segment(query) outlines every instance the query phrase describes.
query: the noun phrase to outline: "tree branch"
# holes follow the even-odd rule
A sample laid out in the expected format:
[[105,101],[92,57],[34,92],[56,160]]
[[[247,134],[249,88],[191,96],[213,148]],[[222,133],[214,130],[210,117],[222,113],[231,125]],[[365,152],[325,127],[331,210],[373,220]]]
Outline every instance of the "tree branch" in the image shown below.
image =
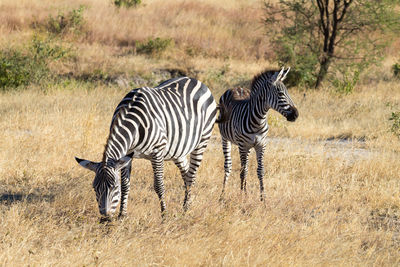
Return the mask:
[[343,7],[341,16],[338,19],[339,24],[343,19],[345,14],[346,14],[347,9],[353,1],[354,0],[350,0],[346,1],[344,0],[344,5]]
[[324,2],[323,4],[322,0],[316,0],[318,7],[320,15],[321,27],[322,32],[325,33],[327,28],[324,16]]

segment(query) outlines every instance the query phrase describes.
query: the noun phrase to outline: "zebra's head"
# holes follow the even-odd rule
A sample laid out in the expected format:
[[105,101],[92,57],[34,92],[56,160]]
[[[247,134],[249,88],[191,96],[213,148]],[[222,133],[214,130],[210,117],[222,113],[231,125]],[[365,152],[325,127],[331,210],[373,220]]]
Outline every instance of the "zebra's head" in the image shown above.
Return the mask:
[[267,81],[267,85],[266,85],[269,89],[268,94],[269,106],[284,116],[287,120],[292,122],[296,120],[299,115],[298,111],[290,96],[286,87],[283,82],[285,79],[290,69],[290,67],[285,71],[283,67],[280,72],[274,72]]
[[95,177],[93,183],[93,188],[96,194],[96,198],[98,203],[99,211],[101,215],[104,219],[109,220],[115,212],[121,197],[121,169],[128,165],[131,159],[128,155],[118,160],[113,160],[109,159],[105,162],[93,162],[88,160],[80,159],[75,157],[76,161],[85,168],[95,172]]

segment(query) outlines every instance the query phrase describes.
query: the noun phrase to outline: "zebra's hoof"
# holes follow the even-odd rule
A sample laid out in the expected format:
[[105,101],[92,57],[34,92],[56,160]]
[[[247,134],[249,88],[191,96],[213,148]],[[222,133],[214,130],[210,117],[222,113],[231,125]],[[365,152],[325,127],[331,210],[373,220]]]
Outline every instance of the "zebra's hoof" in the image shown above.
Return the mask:
[[99,222],[103,224],[106,224],[112,222],[112,218],[108,216],[106,216],[108,217],[105,216],[101,217]]
[[127,218],[127,213],[121,213],[118,215],[118,219],[120,220],[124,220],[123,219]]

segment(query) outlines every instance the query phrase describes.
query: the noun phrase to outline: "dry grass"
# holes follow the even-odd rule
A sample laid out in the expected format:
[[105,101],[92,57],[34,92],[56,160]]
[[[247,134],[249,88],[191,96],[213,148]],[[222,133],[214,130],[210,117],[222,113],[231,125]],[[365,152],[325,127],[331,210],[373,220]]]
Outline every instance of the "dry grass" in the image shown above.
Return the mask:
[[[223,158],[216,130],[201,168],[194,194],[195,198],[192,208],[187,214],[182,214],[183,187],[178,169],[168,162],[166,169],[168,219],[161,224],[158,201],[152,187],[152,174],[149,162],[140,159],[134,162],[128,219],[109,226],[98,224],[98,213],[91,188],[92,174],[79,167],[73,159],[75,155],[95,160],[100,159],[113,109],[125,92],[119,89],[98,87],[94,90],[55,89],[42,93],[34,89],[18,93],[3,93],[1,97],[0,148],[1,167],[0,176],[0,236],[0,262],[5,265],[223,265],[231,266],[256,265],[395,265],[399,264],[400,228],[399,177],[399,140],[388,132],[387,117],[392,109],[384,101],[391,86],[392,98],[387,100],[397,106],[400,99],[399,86],[392,83],[377,84],[378,90],[363,88],[349,97],[341,97],[314,92],[308,93],[302,100],[302,92],[291,92],[300,109],[300,119],[295,123],[288,123],[273,113],[271,135],[293,137],[298,141],[271,142],[266,157],[266,179],[267,199],[265,207],[258,201],[258,183],[255,172],[255,154],[251,155],[248,197],[239,193],[239,165],[237,151],[233,154],[234,168],[224,203],[219,202],[223,173]],[[355,137],[366,136],[366,144],[349,144],[343,149],[328,149],[327,145],[313,140],[339,135],[344,132]],[[367,149],[359,155],[353,150],[361,146]],[[321,105],[327,105],[332,109],[321,114]]]
[[[239,192],[239,159],[237,149],[233,153],[234,166],[224,202],[219,202],[223,176],[223,159],[217,128],[206,153],[193,194],[195,198],[189,213],[182,214],[183,188],[178,169],[169,162],[165,165],[168,217],[161,223],[158,199],[153,190],[151,165],[145,160],[134,160],[127,219],[108,225],[100,224],[95,196],[91,188],[93,176],[75,163],[74,156],[100,161],[113,110],[128,89],[71,80],[39,88],[31,87],[23,91],[0,92],[0,265],[66,266],[123,265],[233,266],[278,265],[373,265],[394,266],[400,264],[400,164],[400,140],[390,132],[390,114],[400,110],[400,84],[390,76],[390,67],[398,58],[398,42],[388,50],[389,56],[382,65],[371,69],[363,78],[353,94],[342,96],[329,89],[318,91],[289,90],[301,116],[295,123],[286,122],[277,112],[270,112],[271,140],[266,155],[266,206],[259,202],[255,155],[251,154],[247,197]],[[77,76],[97,71],[116,76],[149,75],[157,69],[180,68],[193,73],[210,87],[217,99],[228,86],[246,83],[256,72],[276,65],[263,57],[269,53],[260,23],[262,12],[259,1],[177,1],[145,1],[146,5],[134,10],[115,9],[109,1],[74,0],[70,1],[21,1],[1,0],[0,5],[0,47],[4,48],[25,43],[45,25],[49,15],[55,16],[60,10],[66,12],[83,4],[88,7],[84,14],[86,20],[85,33],[79,36],[68,34],[60,37],[61,42],[74,46],[73,60],[52,67],[60,74],[72,72]],[[156,58],[133,53],[135,41],[157,37],[174,38],[175,46]]]
[[211,1],[164,1],[158,0],[146,1],[145,5],[135,9],[119,9],[112,5],[112,1],[93,1],[85,0],[63,1],[22,1],[16,6],[15,1],[3,0],[0,4],[0,33],[8,35],[17,30],[29,30],[34,25],[46,25],[50,13],[54,17],[59,13],[65,13],[82,5],[86,7],[84,14],[85,22],[85,33],[80,42],[97,43],[108,45],[131,48],[135,46],[135,42],[157,37],[172,38],[178,49],[196,55],[231,57],[253,60],[263,58],[268,51],[268,47],[264,45],[267,40],[260,23],[263,15],[262,4],[258,1],[227,1],[228,4],[216,4]]

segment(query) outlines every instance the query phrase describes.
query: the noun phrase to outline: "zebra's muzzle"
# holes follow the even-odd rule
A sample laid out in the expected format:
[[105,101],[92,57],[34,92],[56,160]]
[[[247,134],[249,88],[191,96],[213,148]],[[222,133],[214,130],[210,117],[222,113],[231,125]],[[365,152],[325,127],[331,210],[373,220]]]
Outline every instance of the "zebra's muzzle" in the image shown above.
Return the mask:
[[298,111],[296,107],[291,107],[290,111],[289,109],[288,111],[285,117],[286,117],[288,121],[294,122],[297,118],[299,115]]

